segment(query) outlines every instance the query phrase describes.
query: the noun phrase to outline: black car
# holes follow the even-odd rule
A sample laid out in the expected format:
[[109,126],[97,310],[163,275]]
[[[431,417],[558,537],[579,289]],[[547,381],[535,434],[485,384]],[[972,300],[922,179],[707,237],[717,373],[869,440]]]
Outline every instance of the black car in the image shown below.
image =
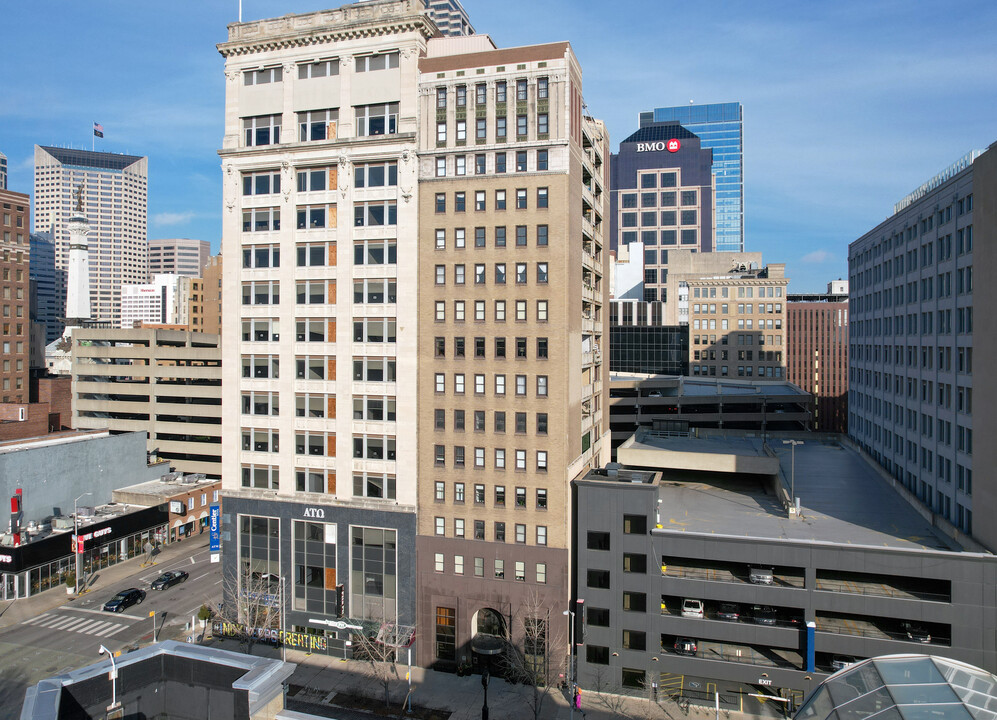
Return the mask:
[[752,609],[752,614],[754,623],[762,625],[767,625],[771,626],[777,624],[777,611],[772,606],[763,606],[755,605]]
[[721,603],[718,608],[717,613],[717,618],[720,620],[735,622],[739,621],[740,617],[740,610],[738,605],[734,603]]
[[151,583],[152,590],[164,590],[175,585],[186,581],[189,576],[187,572],[179,570],[169,571],[164,573]]
[[146,593],[138,588],[132,588],[120,592],[102,606],[104,611],[120,613],[132,605],[139,604],[144,600]]

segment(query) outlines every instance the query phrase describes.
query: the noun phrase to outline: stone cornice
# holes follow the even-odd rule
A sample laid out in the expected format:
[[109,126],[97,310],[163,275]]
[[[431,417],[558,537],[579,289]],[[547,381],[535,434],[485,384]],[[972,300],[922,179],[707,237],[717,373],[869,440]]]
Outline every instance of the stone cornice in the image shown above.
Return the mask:
[[291,15],[248,23],[234,23],[229,26],[229,41],[216,45],[220,54],[225,58],[249,55],[256,53],[408,33],[419,33],[425,40],[434,37],[438,32],[431,20],[416,10],[411,0],[402,0],[396,3],[368,6],[348,6],[335,10],[299,15]]

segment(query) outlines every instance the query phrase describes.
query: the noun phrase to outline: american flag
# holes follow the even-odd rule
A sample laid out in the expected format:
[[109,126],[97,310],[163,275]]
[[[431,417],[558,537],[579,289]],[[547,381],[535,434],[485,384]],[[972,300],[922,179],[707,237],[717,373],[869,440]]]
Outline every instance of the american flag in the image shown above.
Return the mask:
[[94,136],[101,138],[105,137],[104,136],[104,129],[102,125],[98,123],[94,122],[94,129],[93,127]]

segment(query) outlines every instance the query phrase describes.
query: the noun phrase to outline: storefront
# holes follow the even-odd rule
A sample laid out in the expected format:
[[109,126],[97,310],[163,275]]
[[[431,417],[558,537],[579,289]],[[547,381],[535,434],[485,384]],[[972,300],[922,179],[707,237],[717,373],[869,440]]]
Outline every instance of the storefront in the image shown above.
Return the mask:
[[[168,528],[168,510],[164,505],[104,516],[98,515],[96,521],[80,528],[79,540],[82,544],[81,565],[83,573],[81,580],[96,572],[128,559],[136,557],[165,542]],[[67,578],[75,571],[75,559],[73,551],[73,531],[52,534],[19,546],[0,549],[0,599],[25,598],[66,583]]]

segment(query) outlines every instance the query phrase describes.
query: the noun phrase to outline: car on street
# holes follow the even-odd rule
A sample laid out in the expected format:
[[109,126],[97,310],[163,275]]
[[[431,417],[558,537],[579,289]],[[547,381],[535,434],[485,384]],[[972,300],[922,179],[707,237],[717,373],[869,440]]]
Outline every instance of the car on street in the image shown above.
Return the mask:
[[738,604],[734,603],[721,603],[718,608],[717,613],[717,618],[720,620],[735,622],[739,621],[740,617],[740,609]]
[[924,628],[912,623],[905,622],[903,625],[903,629],[906,635],[907,639],[917,642],[927,644],[931,642],[931,634]]
[[180,570],[166,571],[150,584],[153,590],[165,590],[175,585],[186,581],[189,576],[187,572]]
[[144,600],[146,593],[139,589],[135,588],[131,588],[120,592],[104,604],[102,610],[109,612],[115,612],[120,613],[132,605],[139,604]]

